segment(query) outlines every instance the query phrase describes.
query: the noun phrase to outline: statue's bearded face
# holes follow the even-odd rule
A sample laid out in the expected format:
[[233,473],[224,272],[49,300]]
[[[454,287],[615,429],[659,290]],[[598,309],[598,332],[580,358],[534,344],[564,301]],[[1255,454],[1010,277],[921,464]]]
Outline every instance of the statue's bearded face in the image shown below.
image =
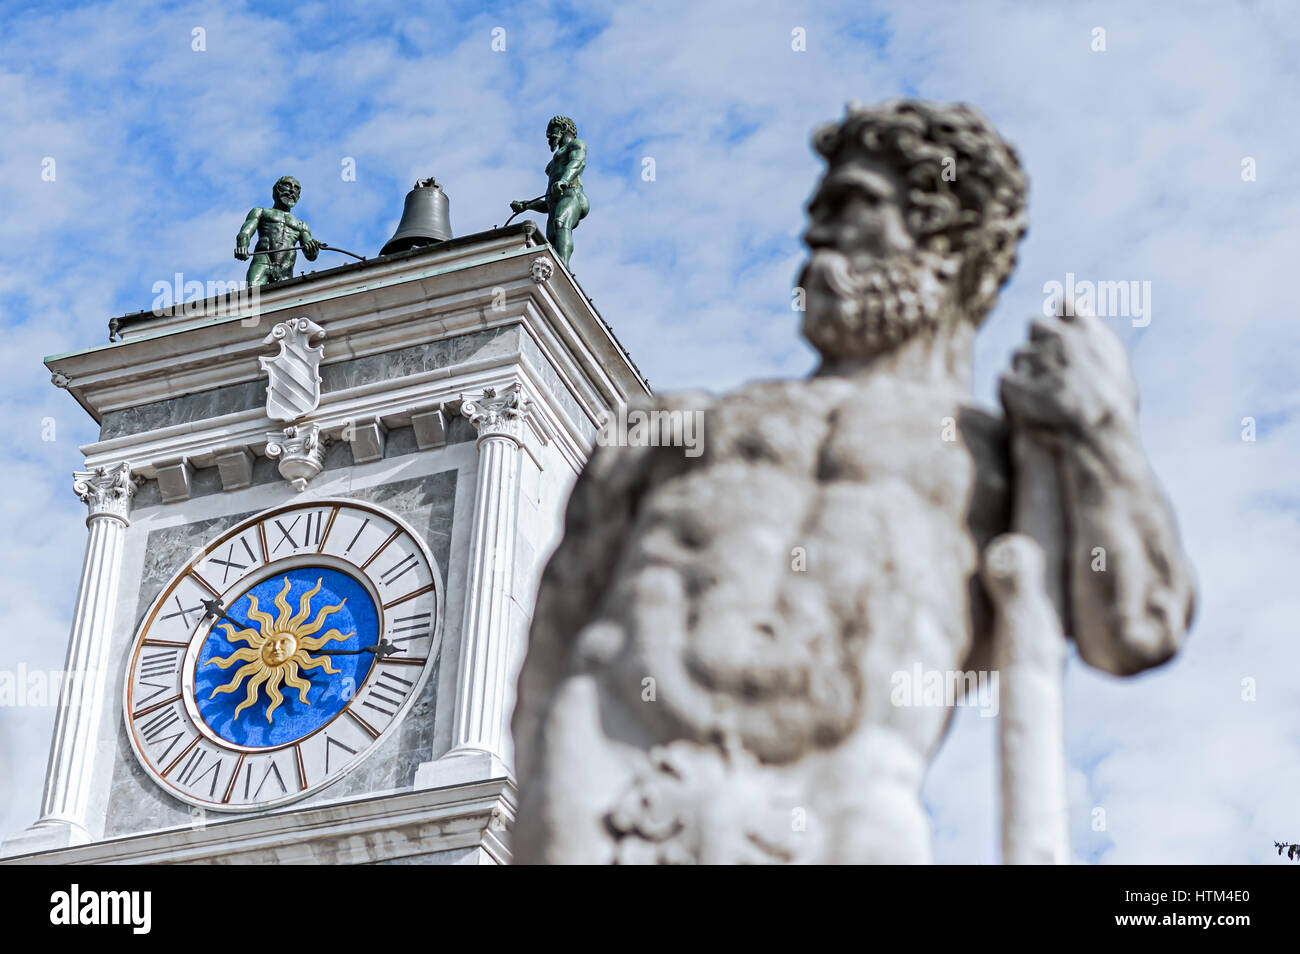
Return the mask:
[[552,125],[548,127],[546,134],[548,145],[552,151],[555,151],[561,144],[565,134],[565,130],[558,125]]
[[905,220],[906,187],[890,167],[865,160],[839,164],[828,171],[808,206],[811,223],[804,237],[812,252],[799,281],[806,298],[802,334],[830,360],[868,359],[893,348],[924,329],[936,329],[951,298],[949,286],[952,264],[939,255],[920,249]]
[[300,189],[291,182],[286,182],[282,181],[277,183],[274,189],[273,195],[277,202],[287,208],[292,208],[298,200],[300,195]]

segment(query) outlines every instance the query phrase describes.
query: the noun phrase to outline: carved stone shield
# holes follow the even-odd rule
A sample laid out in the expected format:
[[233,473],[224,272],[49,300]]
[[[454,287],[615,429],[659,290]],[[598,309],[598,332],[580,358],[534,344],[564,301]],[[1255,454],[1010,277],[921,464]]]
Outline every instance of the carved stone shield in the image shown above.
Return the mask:
[[317,370],[324,355],[323,344],[312,345],[327,334],[323,328],[305,317],[278,323],[264,340],[265,344],[280,343],[280,351],[275,357],[259,357],[260,368],[268,374],[267,399],[267,416],[273,420],[291,422],[316,409],[319,403],[321,379]]

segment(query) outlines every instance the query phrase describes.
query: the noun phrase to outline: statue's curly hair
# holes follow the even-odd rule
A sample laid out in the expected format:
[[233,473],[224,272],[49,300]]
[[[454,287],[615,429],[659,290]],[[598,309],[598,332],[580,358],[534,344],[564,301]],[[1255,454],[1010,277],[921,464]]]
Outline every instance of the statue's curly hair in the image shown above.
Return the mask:
[[296,191],[301,192],[301,185],[295,177],[287,175],[280,177],[273,186],[273,195],[282,183],[288,183],[293,185]]
[[1015,266],[1017,245],[1027,231],[1027,180],[1014,147],[1004,140],[982,114],[968,105],[899,100],[870,107],[850,102],[843,120],[820,127],[813,135],[813,146],[831,165],[867,157],[891,165],[907,185],[906,224],[921,247],[945,255],[956,254],[962,261],[959,290],[974,321],[982,320]]
[[575,121],[569,117],[557,115],[551,118],[547,126],[548,132],[551,128],[559,126],[562,131],[564,131],[577,138],[577,127]]

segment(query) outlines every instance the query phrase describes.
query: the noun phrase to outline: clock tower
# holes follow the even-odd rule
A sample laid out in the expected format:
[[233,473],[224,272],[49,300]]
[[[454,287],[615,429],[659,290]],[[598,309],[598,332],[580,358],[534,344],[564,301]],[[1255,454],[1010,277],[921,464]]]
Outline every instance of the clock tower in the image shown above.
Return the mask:
[[509,861],[509,825],[516,805],[508,721],[541,569],[560,536],[565,500],[608,412],[649,394],[646,383],[568,270],[529,222],[112,320],[110,343],[45,359],[54,377],[101,426],[72,485],[87,507],[87,538],[40,818],[2,844],[6,863],[212,862],[259,863],[487,863]]

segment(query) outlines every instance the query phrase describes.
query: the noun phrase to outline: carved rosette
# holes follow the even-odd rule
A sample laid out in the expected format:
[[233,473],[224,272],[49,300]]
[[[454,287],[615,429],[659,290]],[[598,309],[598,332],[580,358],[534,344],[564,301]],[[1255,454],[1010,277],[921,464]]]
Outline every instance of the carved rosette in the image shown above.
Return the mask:
[[528,411],[528,400],[522,396],[519,385],[515,384],[499,395],[495,388],[485,388],[480,398],[462,398],[461,412],[475,428],[479,435],[480,442],[491,437],[504,437],[519,443],[522,436],[523,420]]
[[132,500],[136,491],[138,478],[132,475],[129,463],[124,462],[117,465],[97,467],[89,471],[74,471],[74,492],[89,509],[87,522],[101,516],[112,517],[129,526],[128,517]]
[[298,426],[288,426],[281,432],[270,432],[265,451],[267,457],[277,461],[280,474],[300,492],[304,491],[310,481],[322,471],[328,441],[321,437],[319,426],[314,423]]
[[542,257],[533,260],[530,267],[530,275],[533,281],[538,284],[543,284],[551,278],[554,272],[554,266],[551,261]]

